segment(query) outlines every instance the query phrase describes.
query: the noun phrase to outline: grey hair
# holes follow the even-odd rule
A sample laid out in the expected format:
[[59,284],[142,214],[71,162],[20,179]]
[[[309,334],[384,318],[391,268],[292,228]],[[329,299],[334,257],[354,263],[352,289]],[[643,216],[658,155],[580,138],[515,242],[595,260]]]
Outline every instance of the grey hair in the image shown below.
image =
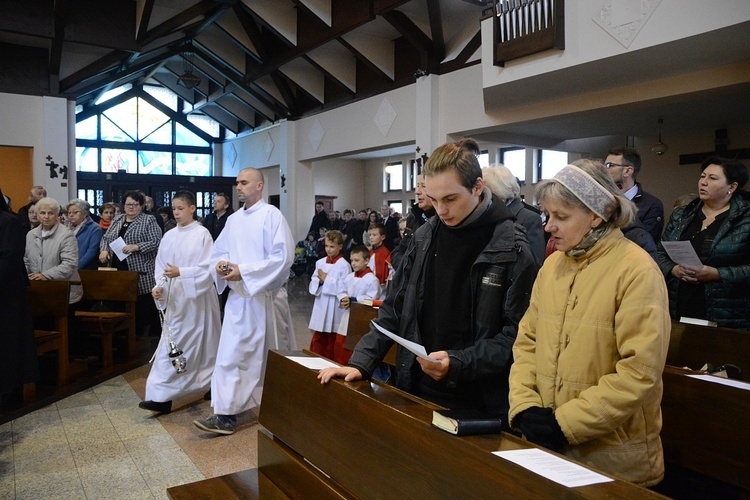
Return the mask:
[[516,178],[510,170],[502,164],[496,164],[498,165],[482,168],[482,175],[485,183],[493,193],[505,202],[512,200],[519,199],[520,195],[520,186]]
[[[621,228],[631,225],[636,220],[637,209],[634,203],[626,198],[616,185],[600,160],[580,159],[570,164],[582,170],[591,177],[606,190],[614,196],[615,200],[614,204],[609,211],[610,215],[605,222]],[[542,206],[545,199],[556,200],[569,207],[578,207],[587,211],[591,211],[577,196],[566,187],[553,178],[544,181],[537,186],[535,195]]]
[[35,205],[37,212],[44,208],[48,209],[58,214],[59,214],[61,206],[56,200],[50,197],[44,197],[37,201]]
[[66,207],[68,209],[71,205],[75,205],[84,215],[89,215],[90,208],[90,204],[85,200],[78,198],[74,199],[71,199]]

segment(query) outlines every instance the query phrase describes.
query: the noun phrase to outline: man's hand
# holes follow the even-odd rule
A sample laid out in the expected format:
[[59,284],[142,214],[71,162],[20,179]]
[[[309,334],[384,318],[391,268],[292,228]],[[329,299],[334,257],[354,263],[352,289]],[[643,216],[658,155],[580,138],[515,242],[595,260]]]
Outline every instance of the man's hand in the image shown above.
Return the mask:
[[225,281],[241,281],[241,275],[239,269],[237,265],[228,261],[221,260],[215,267],[217,273],[221,275],[221,279]]
[[352,367],[344,366],[345,367],[327,368],[320,371],[317,377],[321,382],[321,384],[326,384],[333,378],[344,378],[345,381],[350,382],[360,380],[362,379],[362,373],[357,369]]
[[28,275],[28,279],[31,280],[47,280],[47,277],[40,273],[31,273],[29,274]]
[[319,269],[318,272],[318,277],[321,283],[323,283],[327,277],[328,273],[327,273],[321,269]]
[[427,355],[431,358],[439,360],[439,362],[434,362],[418,357],[416,358],[421,367],[423,372],[438,382],[447,376],[449,370],[450,360],[448,353],[445,351],[436,351]]
[[107,250],[100,252],[99,257],[99,261],[102,263],[106,264],[109,258],[109,254]]
[[157,300],[161,299],[163,288],[161,287],[153,289],[151,294],[153,298]]
[[130,254],[135,253],[139,251],[139,248],[137,244],[127,244],[129,245],[125,245],[122,249],[123,253],[128,254]]
[[349,296],[345,297],[340,300],[340,305],[344,308],[349,308],[351,301]]

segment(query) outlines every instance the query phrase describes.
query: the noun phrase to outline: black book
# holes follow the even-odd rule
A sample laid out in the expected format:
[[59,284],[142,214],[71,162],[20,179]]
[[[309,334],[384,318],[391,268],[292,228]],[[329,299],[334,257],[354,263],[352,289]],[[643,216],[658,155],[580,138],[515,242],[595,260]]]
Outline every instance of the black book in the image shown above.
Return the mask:
[[461,436],[483,434],[496,434],[501,432],[502,420],[474,410],[435,410],[433,413],[432,425],[452,434]]

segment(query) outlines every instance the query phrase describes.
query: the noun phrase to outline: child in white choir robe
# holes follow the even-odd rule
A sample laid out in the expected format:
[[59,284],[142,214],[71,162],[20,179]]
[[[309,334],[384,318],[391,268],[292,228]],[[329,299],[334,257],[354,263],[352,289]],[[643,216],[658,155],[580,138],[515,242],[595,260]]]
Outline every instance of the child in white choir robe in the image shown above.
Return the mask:
[[[220,337],[221,325],[218,296],[214,286],[210,258],[213,252],[213,239],[209,231],[195,219],[195,199],[191,193],[183,191],[177,193],[171,202],[177,227],[172,231],[165,233],[158,250],[155,268],[156,285],[151,294],[165,314],[161,338],[153,359],[153,364],[146,383],[146,400],[138,404],[141,408],[162,413],[170,413],[173,399],[199,392],[206,392],[210,387]],[[181,350],[186,361],[186,371],[178,373],[169,356],[169,334]]]
[[373,301],[380,296],[381,288],[379,281],[368,265],[370,258],[370,252],[363,244],[351,249],[350,258],[353,272],[346,276],[343,282],[344,287],[339,295],[340,304],[345,310],[336,337],[334,348],[333,361],[346,366],[353,351],[345,348],[345,343],[350,313],[350,306],[352,301],[361,302],[368,299]]
[[333,360],[335,339],[345,309],[339,303],[338,295],[342,287],[342,282],[351,271],[349,264],[343,257],[341,253],[344,242],[343,234],[337,230],[327,231],[325,238],[325,249],[327,257],[318,260],[309,285],[309,292],[315,296],[309,327],[313,332],[313,336],[310,346],[310,351]]

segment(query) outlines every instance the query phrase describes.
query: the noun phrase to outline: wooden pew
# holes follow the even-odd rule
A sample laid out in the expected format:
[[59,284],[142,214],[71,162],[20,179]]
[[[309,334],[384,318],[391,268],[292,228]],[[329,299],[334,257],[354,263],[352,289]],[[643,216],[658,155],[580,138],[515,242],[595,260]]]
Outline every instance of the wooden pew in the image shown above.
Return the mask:
[[666,366],[663,374],[664,392],[662,401],[663,427],[661,434],[666,461],[670,463],[746,490],[746,495],[750,497],[750,428],[747,424],[750,414],[750,391],[688,377],[692,371]]
[[[64,385],[68,383],[69,377],[69,330],[68,319],[70,284],[68,281],[35,280],[30,282],[27,292],[32,316],[34,320],[34,332],[37,343],[37,356],[48,352],[57,351],[57,385]],[[51,321],[54,329],[43,329],[39,327],[39,320]]]
[[111,367],[113,363],[113,335],[121,332],[126,335],[128,355],[133,356],[137,351],[135,306],[137,298],[138,273],[134,271],[109,271],[83,270],[79,270],[83,291],[83,299],[98,302],[124,302],[125,311],[76,311],[77,330],[82,333],[94,334],[101,337],[102,349],[102,364],[105,369]]
[[750,332],[723,328],[706,327],[672,322],[669,350],[667,358],[667,365],[679,367],[688,367],[694,370],[699,370],[706,362],[718,366],[729,363],[739,366],[742,371],[740,379],[746,381],[750,381]]
[[[361,303],[352,302],[350,306],[351,310],[350,313],[345,346],[349,350],[353,351],[360,339],[370,331],[370,321],[378,317],[378,309]],[[394,367],[396,363],[396,343],[385,356],[383,360],[386,363]]]
[[620,480],[577,488],[569,489],[493,455],[491,451],[531,448],[531,444],[508,434],[484,436],[456,437],[431,426],[432,411],[436,406],[386,385],[367,381],[351,383],[335,380],[324,386],[316,378],[316,372],[285,358],[281,353],[270,351],[268,357],[259,421],[272,435],[260,433],[258,439],[258,474],[269,480],[289,497],[332,498],[561,498],[658,498],[658,494]]

